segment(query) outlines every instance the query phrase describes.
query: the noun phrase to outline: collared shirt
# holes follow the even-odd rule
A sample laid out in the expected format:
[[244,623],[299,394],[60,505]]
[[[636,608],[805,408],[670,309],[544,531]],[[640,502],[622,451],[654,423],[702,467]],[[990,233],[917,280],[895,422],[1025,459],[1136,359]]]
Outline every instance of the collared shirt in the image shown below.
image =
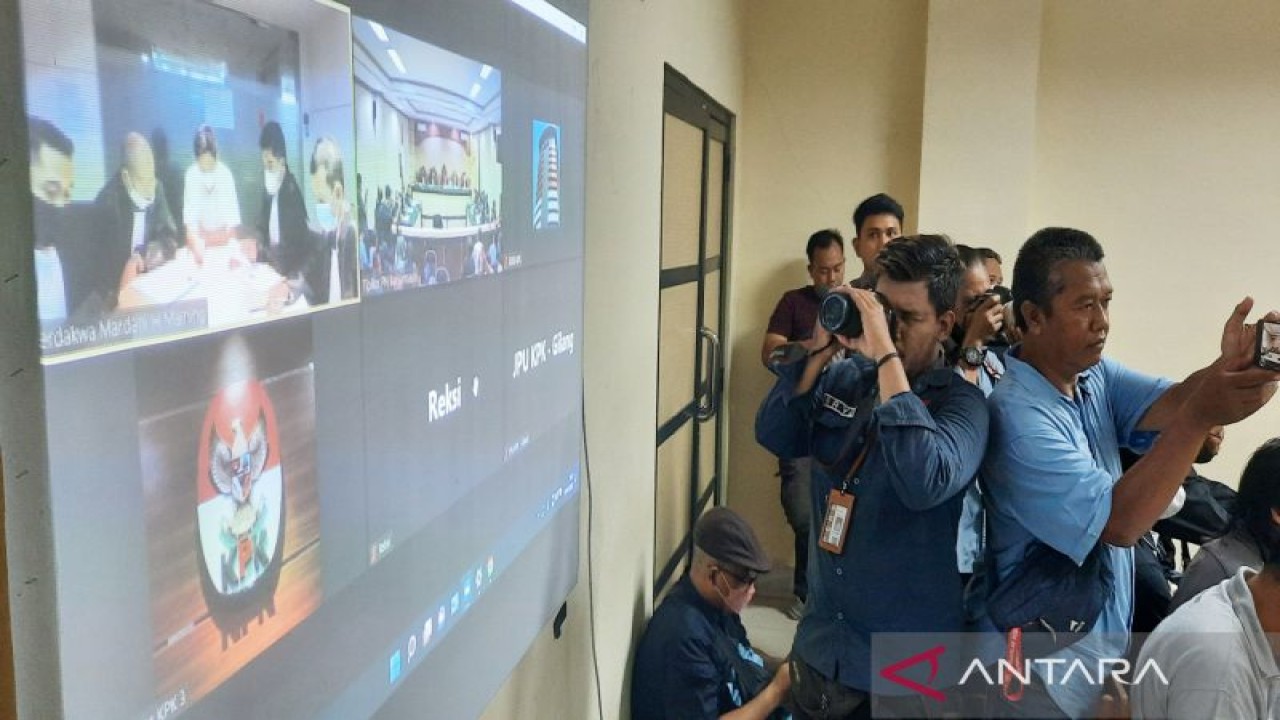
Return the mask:
[[813,285],[788,291],[780,298],[770,318],[766,333],[785,336],[789,342],[810,339],[816,322],[821,299]]
[[1264,564],[1259,543],[1244,526],[1238,526],[1229,533],[1202,546],[1185,570],[1170,604],[1171,611],[1179,607],[1203,591],[1218,584],[1237,573],[1243,566],[1258,571]]
[[1280,669],[1258,617],[1253,597],[1247,583],[1257,572],[1243,567],[1234,576],[1205,591],[1170,615],[1149,637],[1135,666],[1139,671],[1153,661],[1169,682],[1167,686],[1151,673],[1130,690],[1133,719],[1164,718],[1171,720],[1201,720],[1205,718],[1255,718],[1273,720],[1280,718]]
[[43,247],[36,247],[34,251],[38,317],[41,323],[60,323],[66,320],[68,313],[63,266],[56,246],[51,245]]
[[[1135,430],[1148,409],[1173,383],[1134,372],[1107,358],[1078,377],[1075,397],[1066,397],[1035,368],[1019,359],[1021,347],[1015,347],[1005,357],[1007,372],[990,397],[991,438],[982,470],[986,490],[988,539],[994,559],[997,584],[1012,573],[1033,541],[1041,541],[1080,564],[1099,540],[1110,516],[1112,487],[1122,474],[1119,450],[1151,439]],[[1089,668],[1100,659],[1124,657],[1124,642],[1132,619],[1133,549],[1107,546],[1107,558],[1115,579],[1111,595],[1090,634],[1054,656],[1070,662],[1079,659]],[[1048,684],[1047,690],[1061,709],[1074,718],[1090,711],[1099,698],[1102,687],[1081,682]]]
[[[981,391],[942,365],[917,378],[911,393],[901,393],[876,406],[866,421],[875,428],[875,444],[847,488],[855,500],[851,524],[841,555],[819,548],[811,532],[808,598],[792,652],[826,677],[863,692],[872,690],[871,633],[959,632],[963,630],[962,591],[955,555],[956,536],[964,490],[975,476],[987,441],[987,408]],[[797,397],[794,403],[818,413],[814,426],[820,432],[833,432],[821,415],[841,415],[841,408],[867,401],[861,386],[873,386],[876,370],[869,360],[856,356],[828,366],[810,396]],[[844,466],[832,472],[815,461],[811,486],[811,505],[815,519],[825,517],[829,492],[842,484]],[[876,693],[910,693],[906,687],[876,682]],[[863,428],[851,424],[843,433],[860,432]]]
[[734,668],[734,663],[726,654],[729,648],[735,648],[741,659],[764,669],[763,661],[747,642],[746,631],[738,616],[716,608],[699,595],[687,573],[675,586],[654,613],[637,647],[632,684],[631,709],[634,720],[689,720],[717,718],[740,707],[752,699]]
[[189,167],[184,178],[184,194],[183,221],[189,231],[234,229],[241,224],[240,208],[234,179],[230,171],[222,162],[218,160],[213,171],[206,173],[195,164]]

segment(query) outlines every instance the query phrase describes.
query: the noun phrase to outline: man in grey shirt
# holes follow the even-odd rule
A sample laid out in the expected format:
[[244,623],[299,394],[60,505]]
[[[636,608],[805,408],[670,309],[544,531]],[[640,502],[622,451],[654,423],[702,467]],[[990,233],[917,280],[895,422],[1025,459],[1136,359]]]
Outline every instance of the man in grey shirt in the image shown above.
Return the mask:
[[1225,535],[1204,545],[1189,564],[1172,600],[1171,609],[1176,609],[1203,591],[1233,576],[1243,567],[1258,570],[1263,564],[1262,545],[1280,522],[1280,518],[1273,513],[1273,508],[1280,506],[1280,438],[1273,438],[1258,448],[1245,467],[1239,486],[1239,494],[1232,512],[1232,529]]
[[[1277,646],[1268,641],[1280,634],[1280,527],[1272,526],[1260,543],[1265,562],[1260,572],[1243,567],[1233,577],[1201,593],[1169,616],[1149,637],[1139,657],[1134,673],[1140,680],[1130,690],[1133,719],[1203,720],[1207,718],[1252,718],[1280,720],[1280,668],[1277,664]],[[1271,506],[1270,514],[1280,521],[1280,502]]]

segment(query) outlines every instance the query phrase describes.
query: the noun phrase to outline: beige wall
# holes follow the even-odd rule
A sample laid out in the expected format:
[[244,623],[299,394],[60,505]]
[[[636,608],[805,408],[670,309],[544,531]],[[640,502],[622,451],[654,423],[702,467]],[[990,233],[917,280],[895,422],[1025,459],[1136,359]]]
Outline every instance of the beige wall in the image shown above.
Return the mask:
[[[1280,240],[1280,143],[1276,140],[1280,109],[1280,4],[1264,0],[1208,4],[1187,0],[1112,3],[1104,0],[1052,0],[1045,2],[1031,227],[1063,223],[1091,231],[1104,244],[1110,276],[1116,289],[1108,354],[1139,368],[1178,377],[1213,359],[1222,324],[1235,302],[1249,292],[1266,308],[1280,308]],[[1257,416],[1228,431],[1222,457],[1204,471],[1213,478],[1235,483],[1249,453],[1266,438],[1280,433],[1280,402],[1274,402]]]
[[[654,495],[655,421],[662,126],[663,62],[669,63],[735,113],[742,112],[740,4],[732,0],[592,2],[589,26],[588,172],[584,373],[592,491],[595,495],[594,564],[597,644],[605,717],[619,717],[626,704],[631,648],[650,609]],[[597,718],[587,615],[587,571],[584,551],[579,583],[569,599],[570,616],[559,642],[545,629],[487,711],[485,718]]]
[[[828,225],[850,232],[849,212],[858,199],[883,188],[907,205],[909,229],[949,232],[959,241],[990,245],[1006,255],[1006,282],[1021,242],[1036,228],[1060,223],[1091,230],[1104,244],[1117,293],[1109,354],[1140,369],[1180,377],[1213,358],[1222,322],[1236,300],[1251,292],[1265,308],[1280,308],[1280,285],[1271,277],[1280,263],[1274,228],[1280,225],[1280,144],[1272,142],[1280,112],[1280,5],[1264,0],[1237,0],[1225,7],[1186,0],[996,0],[975,5],[952,0],[911,3],[860,1],[804,4],[755,3],[746,21],[746,88],[739,128],[738,203],[731,268],[729,355],[729,502],[754,522],[772,556],[787,562],[792,551],[769,458],[753,441],[753,414],[770,381],[758,363],[759,343],[768,314],[781,291],[806,283],[801,247],[809,231]],[[1250,451],[1280,429],[1280,402],[1229,431],[1222,457],[1206,470],[1213,476],[1234,483]],[[848,275],[860,271],[852,256]]]
[[[769,459],[754,443],[751,420],[769,382],[757,356],[766,318],[782,290],[804,284],[803,241],[812,230],[829,225],[851,233],[850,211],[860,198],[883,189],[904,201],[911,230],[918,214],[933,229],[975,234],[1000,223],[1001,235],[1057,222],[1091,229],[1105,244],[1117,292],[1111,353],[1127,363],[1177,376],[1212,357],[1221,320],[1237,297],[1252,291],[1266,307],[1280,307],[1275,229],[1280,223],[1280,144],[1275,142],[1280,102],[1280,5],[1264,0],[1233,0],[1227,6],[1186,0],[1043,0],[979,22],[960,13],[954,0],[813,0],[804,4],[733,0],[592,2],[589,61],[585,383],[594,511],[594,601],[604,717],[625,716],[631,646],[649,610],[652,560],[658,256],[663,61],[671,64],[740,116],[729,306],[728,499],[758,527],[772,556],[789,561],[791,548]],[[596,718],[585,536],[579,579],[561,641],[546,628],[491,704],[485,718]],[[1249,450],[1280,427],[1280,403],[1229,434],[1224,454],[1209,474],[1233,482]],[[7,436],[24,440],[5,455],[38,475],[44,471],[38,431],[6,427]],[[42,697],[25,699],[32,707],[56,701],[56,674],[22,662],[17,671]],[[5,385],[5,401],[40,418],[38,382]],[[25,276],[4,288],[3,312],[31,319]],[[48,575],[47,557],[10,557],[10,579]],[[47,583],[15,584],[14,611],[49,599]],[[8,507],[46,507],[34,485],[9,483]],[[18,627],[14,642],[29,647],[52,637],[53,627]],[[5,373],[34,363],[34,350],[5,349]],[[1006,190],[1009,215],[992,221],[982,203],[1001,204],[992,187]],[[1034,10],[1040,10],[1038,49],[996,27],[1035,33]],[[26,197],[20,189],[0,195],[0,216],[25,218],[8,199]],[[979,70],[998,71],[1007,57],[1005,84],[984,83]],[[20,123],[21,109],[0,97],[0,116]],[[26,529],[47,535],[46,518],[24,518]],[[21,253],[3,251],[0,260],[8,268],[26,261]],[[1032,85],[1024,65],[1035,57],[1039,66]],[[976,98],[994,104],[985,123]],[[16,52],[10,51],[3,66],[16,74]],[[13,156],[22,150],[0,138]],[[1004,147],[1011,131],[1018,146]]]
[[932,0],[929,5],[923,129],[920,177],[918,227],[925,232],[944,231],[959,243],[991,247],[1011,258],[1027,235],[1036,135],[1036,107],[1042,13],[1040,0],[985,0],[979,4],[960,0]]
[[[823,0],[805,3],[803,13],[792,3],[751,3],[746,23],[746,89],[739,127],[736,220],[732,241],[727,351],[729,365],[726,416],[728,424],[728,503],[749,518],[772,557],[790,564],[793,542],[779,503],[775,461],[754,442],[753,415],[772,378],[759,362],[760,346],[770,313],[783,291],[806,284],[804,245],[810,233],[824,227],[838,227],[847,237],[852,235],[851,211],[862,198],[884,190],[906,206],[909,226],[914,226],[920,159],[927,5],[923,2],[890,0]],[[851,278],[862,271],[851,251],[846,275]]]

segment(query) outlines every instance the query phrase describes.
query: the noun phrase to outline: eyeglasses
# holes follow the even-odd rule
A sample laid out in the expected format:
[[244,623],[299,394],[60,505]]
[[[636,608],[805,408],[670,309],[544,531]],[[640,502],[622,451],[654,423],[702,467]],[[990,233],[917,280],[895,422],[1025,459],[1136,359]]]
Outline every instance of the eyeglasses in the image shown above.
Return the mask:
[[723,566],[717,566],[724,574],[736,581],[739,587],[746,586],[753,586],[756,582],[758,578],[758,574],[748,571],[744,576]]

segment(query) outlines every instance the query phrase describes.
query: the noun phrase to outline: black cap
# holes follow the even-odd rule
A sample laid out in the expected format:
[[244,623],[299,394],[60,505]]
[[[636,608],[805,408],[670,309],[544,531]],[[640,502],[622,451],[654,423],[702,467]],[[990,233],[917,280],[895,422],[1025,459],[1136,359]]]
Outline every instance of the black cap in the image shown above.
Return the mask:
[[725,507],[715,507],[703,514],[695,526],[693,536],[695,545],[713,559],[758,574],[768,572],[771,566],[770,561],[747,522],[735,512]]

